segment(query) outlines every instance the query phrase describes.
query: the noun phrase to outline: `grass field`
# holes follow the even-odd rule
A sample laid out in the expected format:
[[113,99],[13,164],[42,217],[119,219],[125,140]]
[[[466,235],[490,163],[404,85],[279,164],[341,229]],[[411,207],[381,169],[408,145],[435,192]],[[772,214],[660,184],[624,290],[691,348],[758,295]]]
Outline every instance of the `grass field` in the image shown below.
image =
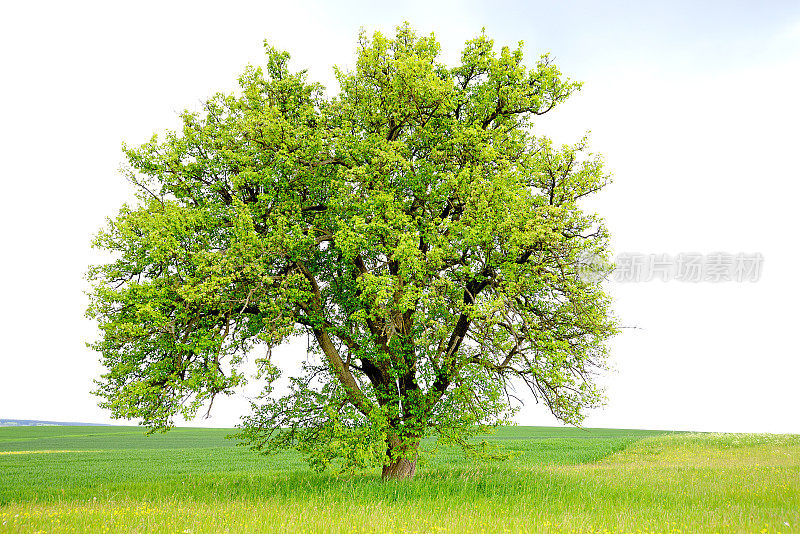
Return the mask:
[[353,476],[313,473],[293,453],[265,459],[225,438],[229,430],[179,428],[167,434],[144,436],[140,428],[122,427],[0,427],[0,532],[594,532],[669,533],[720,532],[800,532],[800,436],[768,435],[673,434],[630,430],[588,430],[523,427],[504,428],[490,438],[514,455],[509,461],[478,463],[461,458],[456,449],[441,449],[421,466],[414,480],[383,483],[376,472]]

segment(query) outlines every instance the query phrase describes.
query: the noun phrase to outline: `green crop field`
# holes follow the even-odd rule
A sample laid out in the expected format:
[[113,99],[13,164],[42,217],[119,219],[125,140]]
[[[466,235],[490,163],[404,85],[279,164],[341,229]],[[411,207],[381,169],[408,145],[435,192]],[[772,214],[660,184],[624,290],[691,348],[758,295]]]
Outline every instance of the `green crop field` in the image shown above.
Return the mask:
[[504,461],[473,461],[462,458],[457,450],[445,447],[425,459],[413,480],[384,483],[375,472],[352,475],[310,472],[299,456],[287,453],[266,459],[225,438],[231,430],[180,429],[147,437],[136,427],[0,427],[0,532],[593,532],[800,532],[800,436],[762,435],[681,434],[626,430],[507,427],[486,439],[501,446],[512,457]]

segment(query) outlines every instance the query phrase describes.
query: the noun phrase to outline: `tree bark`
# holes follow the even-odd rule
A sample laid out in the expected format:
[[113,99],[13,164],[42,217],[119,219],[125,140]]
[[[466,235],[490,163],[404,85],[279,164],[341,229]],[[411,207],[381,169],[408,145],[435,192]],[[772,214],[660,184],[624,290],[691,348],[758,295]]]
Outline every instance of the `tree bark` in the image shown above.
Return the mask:
[[417,459],[411,460],[404,458],[400,458],[387,465],[384,465],[382,473],[382,478],[385,480],[395,480],[409,478],[415,474]]
[[399,438],[392,437],[388,440],[387,453],[387,463],[383,466],[382,477],[385,480],[398,480],[412,477],[415,473],[418,456],[418,442],[406,443],[401,442]]

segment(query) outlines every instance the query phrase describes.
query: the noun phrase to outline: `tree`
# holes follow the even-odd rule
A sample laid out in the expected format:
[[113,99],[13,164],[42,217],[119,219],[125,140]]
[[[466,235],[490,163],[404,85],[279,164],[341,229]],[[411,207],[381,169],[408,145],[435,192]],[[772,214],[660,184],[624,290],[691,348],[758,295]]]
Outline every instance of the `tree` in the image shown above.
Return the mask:
[[[259,451],[297,448],[319,469],[336,459],[346,468],[382,465],[384,478],[403,478],[414,474],[420,440],[428,434],[470,448],[469,436],[507,418],[514,408],[514,387],[524,385],[561,420],[575,425],[602,397],[593,377],[605,366],[605,341],[617,331],[600,280],[580,276],[584,257],[591,255],[602,270],[608,267],[608,235],[601,219],[578,208],[578,201],[608,183],[599,157],[585,153],[585,142],[559,148],[532,132],[533,121],[578,91],[580,84],[565,79],[546,54],[528,69],[520,48],[496,50],[485,34],[467,42],[459,65],[449,68],[439,62],[435,37],[420,37],[407,25],[398,27],[394,38],[360,35],[355,71],[336,70],[340,94],[325,98],[322,87],[288,68],[289,55],[266,45],[267,69],[248,67],[240,78],[240,95],[217,94],[205,102],[202,113],[183,112],[182,129],[134,148],[123,146],[128,163],[124,172],[138,188],[138,204],[124,207],[95,238],[95,246],[113,253],[113,260],[89,269],[93,286],[88,314],[98,320],[102,336],[93,344],[106,368],[96,392],[115,418],[137,418],[152,430],[170,428],[176,415],[188,417],[245,382],[242,364],[253,353],[268,385],[241,426],[243,438]],[[272,386],[279,373],[269,350],[303,333],[314,341],[301,376],[292,377],[289,393],[276,397]]]

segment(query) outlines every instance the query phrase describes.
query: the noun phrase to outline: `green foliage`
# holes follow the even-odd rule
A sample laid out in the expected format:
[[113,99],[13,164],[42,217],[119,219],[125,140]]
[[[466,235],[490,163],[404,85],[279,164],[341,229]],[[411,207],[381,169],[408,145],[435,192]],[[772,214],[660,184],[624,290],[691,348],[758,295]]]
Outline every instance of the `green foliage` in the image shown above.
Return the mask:
[[[112,261],[89,270],[94,289],[89,314],[98,320],[102,335],[94,345],[107,369],[96,390],[115,418],[138,418],[151,429],[168,429],[176,415],[192,416],[203,405],[243,384],[242,360],[256,349],[271,349],[295,334],[309,333],[316,345],[287,396],[278,399],[270,384],[242,424],[242,436],[254,447],[268,452],[287,447],[300,449],[318,469],[339,457],[347,469],[416,457],[420,440],[432,433],[466,446],[471,434],[507,420],[512,411],[510,387],[524,385],[564,422],[575,424],[602,399],[592,376],[605,365],[605,341],[617,331],[600,280],[581,277],[582,260],[590,255],[601,270],[608,267],[608,235],[600,219],[579,209],[578,201],[608,183],[599,158],[585,152],[586,141],[556,149],[548,139],[531,133],[534,120],[566,99],[581,86],[564,78],[546,55],[526,68],[520,48],[496,50],[484,34],[466,43],[459,66],[447,67],[438,61],[439,46],[433,37],[418,37],[406,24],[393,37],[361,35],[355,71],[337,70],[340,94],[326,99],[320,86],[289,70],[289,55],[267,46],[267,69],[249,67],[240,78],[241,94],[212,96],[201,113],[182,113],[183,129],[135,148],[125,147],[128,178],[140,188],[138,206],[124,208],[96,238],[95,245],[114,254]],[[261,360],[264,375],[273,382],[279,371],[268,358]]]

